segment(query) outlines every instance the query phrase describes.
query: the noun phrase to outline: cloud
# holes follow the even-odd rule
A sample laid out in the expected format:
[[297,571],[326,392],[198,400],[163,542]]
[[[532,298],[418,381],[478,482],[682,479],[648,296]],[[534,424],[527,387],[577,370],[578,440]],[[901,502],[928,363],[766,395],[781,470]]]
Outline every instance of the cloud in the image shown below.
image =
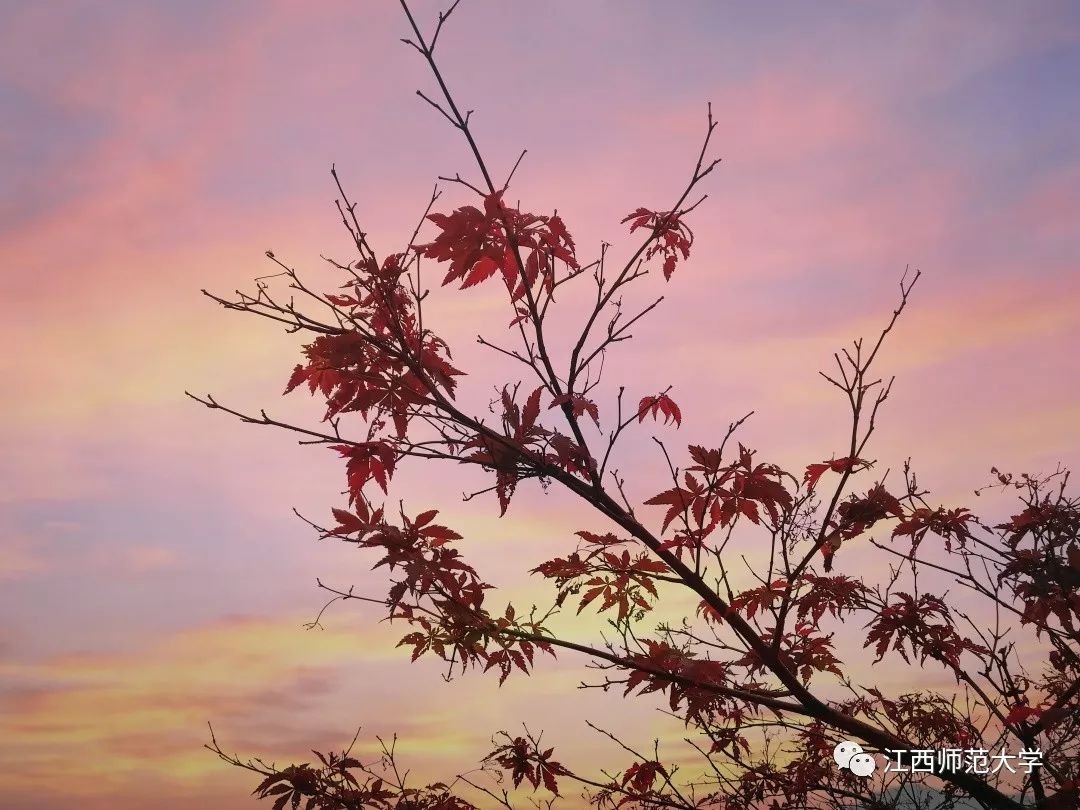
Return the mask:
[[628,736],[650,734],[658,721],[649,698],[627,707],[616,694],[599,698],[575,689],[584,659],[569,654],[561,663],[543,657],[533,678],[513,677],[493,695],[494,676],[473,672],[447,685],[438,676],[446,666],[426,659],[409,666],[406,652],[393,647],[402,629],[358,624],[340,612],[328,618],[325,631],[301,631],[299,617],[234,617],[160,637],[156,643],[128,651],[68,654],[32,663],[0,662],[0,700],[5,708],[0,726],[0,756],[21,766],[0,774],[0,791],[17,806],[36,806],[34,802],[85,802],[87,806],[136,806],[151,783],[169,795],[199,797],[209,805],[243,796],[252,786],[248,776],[231,772],[201,747],[208,739],[207,720],[211,721],[225,749],[284,762],[310,759],[309,748],[341,749],[358,726],[363,726],[355,751],[365,759],[378,754],[377,734],[388,740],[397,733],[401,760],[418,781],[448,777],[478,761],[488,750],[490,734],[501,728],[513,731],[521,720],[538,730],[548,727],[568,759],[589,767],[598,738],[565,733],[578,727],[582,711]]
[[178,556],[175,550],[167,548],[150,546],[138,546],[125,550],[124,558],[125,564],[132,573],[139,574],[167,570],[175,567],[178,562]]
[[200,747],[207,739],[206,720],[213,720],[234,740],[267,753],[301,755],[314,739],[347,734],[350,720],[342,727],[341,717],[326,711],[326,701],[341,700],[343,669],[359,660],[379,672],[381,661],[398,658],[386,632],[365,631],[339,617],[331,630],[304,632],[300,617],[254,618],[236,617],[161,637],[157,643],[132,652],[67,654],[35,663],[0,663],[4,712],[0,748],[6,761],[20,761],[20,767],[0,774],[0,786],[8,797],[34,794],[47,784],[49,791],[73,797],[125,794],[148,773],[177,786],[222,767]]
[[[336,159],[378,249],[393,250],[412,229],[435,175],[472,170],[462,142],[411,91],[431,84],[414,52],[396,41],[406,26],[395,8],[343,2],[312,7],[283,3],[74,6],[62,15],[30,3],[0,23],[5,188],[2,298],[11,305],[0,324],[3,427],[0,502],[29,518],[3,530],[0,571],[18,635],[4,627],[0,733],[3,799],[22,807],[235,807],[252,785],[201,750],[210,718],[227,748],[285,759],[344,744],[363,721],[362,751],[395,730],[420,772],[440,776],[483,755],[489,732],[524,721],[547,730],[567,762],[625,764],[581,725],[587,715],[629,738],[678,737],[679,728],[654,710],[663,702],[576,689],[583,660],[567,654],[495,692],[490,676],[441,682],[444,667],[394,649],[403,628],[372,624],[376,611],[334,613],[323,633],[300,632],[315,573],[383,585],[349,547],[314,546],[289,504],[318,519],[341,500],[341,465],[326,451],[210,413],[183,399],[183,390],[212,391],[233,406],[306,421],[319,419],[318,403],[278,397],[298,342],[200,299],[199,287],[225,292],[266,271],[260,253],[269,246],[326,288],[340,282],[320,269],[317,254],[346,251],[325,169]],[[635,504],[664,487],[665,466],[650,438],[710,444],[728,421],[758,407],[740,438],[803,463],[825,457],[844,439],[843,401],[813,373],[854,336],[876,334],[894,301],[895,282],[907,261],[928,271],[878,366],[901,375],[879,434],[883,454],[930,461],[944,497],[968,492],[965,477],[993,451],[1028,464],[1076,451],[1076,385],[1066,374],[1076,350],[1075,154],[1043,149],[1027,127],[984,129],[1000,75],[1024,76],[1028,58],[1076,39],[1076,19],[1053,7],[982,15],[945,7],[763,14],[749,7],[723,16],[633,3],[614,19],[598,7],[512,10],[463,4],[439,44],[497,177],[529,146],[513,188],[529,211],[561,210],[583,249],[608,239],[623,256],[631,243],[618,217],[638,204],[663,207],[677,196],[704,132],[704,101],[712,99],[721,164],[692,223],[699,239],[670,286],[651,276],[642,287],[669,300],[607,366],[607,380],[649,389],[673,383],[687,420],[681,431],[639,426],[618,460]],[[600,528],[579,501],[522,486],[505,521],[496,521],[491,497],[459,504],[461,492],[488,481],[424,463],[402,467],[396,490],[411,508],[438,504],[485,579],[514,588],[519,609],[551,598],[549,584],[520,570],[572,548],[574,528]],[[444,290],[429,312],[473,375],[462,382],[462,401],[484,416],[493,383],[521,376],[471,343],[479,329],[501,337],[508,319],[497,296]],[[575,634],[596,639],[604,623],[590,611],[565,623]],[[552,344],[571,336],[574,317],[551,316]],[[912,673],[877,668],[866,675],[903,688]],[[1057,103],[1040,84],[1024,100],[1042,111]],[[219,618],[223,611],[265,609],[268,618]],[[671,601],[662,616],[693,612],[693,601]],[[605,418],[614,412],[614,392],[596,397]],[[55,535],[63,520],[79,523],[62,543]],[[864,560],[856,546],[843,552],[854,568]],[[464,203],[457,187],[439,205]]]
[[48,568],[47,562],[38,552],[32,540],[25,536],[14,536],[6,535],[0,545],[0,580],[20,579],[45,572]]

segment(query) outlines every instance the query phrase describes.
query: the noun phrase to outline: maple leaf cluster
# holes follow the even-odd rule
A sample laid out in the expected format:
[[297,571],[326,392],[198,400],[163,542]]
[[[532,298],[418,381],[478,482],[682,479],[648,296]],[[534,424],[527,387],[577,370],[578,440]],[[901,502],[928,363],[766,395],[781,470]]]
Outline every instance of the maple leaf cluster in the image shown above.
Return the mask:
[[890,517],[903,518],[903,509],[898,499],[890,493],[879,483],[870,489],[864,496],[852,495],[837,508],[835,516],[829,521],[828,526],[831,530],[820,547],[824,558],[824,568],[826,572],[831,571],[833,558],[836,552],[844,542],[860,536],[879,521]]
[[[986,648],[962,637],[956,632],[950,610],[940,597],[928,593],[920,594],[917,598],[905,592],[897,592],[895,600],[881,609],[879,615],[871,623],[865,646],[875,643],[876,661],[881,661],[890,646],[902,656],[905,661],[909,661],[905,641],[913,654],[918,655],[921,663],[928,657],[948,662],[955,670],[960,668],[960,653],[967,651],[984,655],[989,652]],[[941,622],[933,622],[934,617],[940,618]]]
[[672,420],[677,426],[681,426],[682,416],[681,411],[676,403],[665,393],[655,396],[649,396],[641,399],[638,408],[638,421],[643,422],[646,417],[651,414],[656,421],[663,415],[665,425]]
[[537,740],[529,736],[510,737],[504,733],[505,743],[497,747],[485,757],[485,761],[493,762],[510,772],[515,787],[526,781],[535,788],[542,784],[554,795],[559,796],[557,777],[570,773],[563,765],[552,758],[554,752],[554,748],[540,749]]
[[945,539],[946,550],[952,551],[952,541],[957,540],[962,547],[972,536],[969,524],[977,518],[966,508],[947,509],[943,506],[933,510],[926,507],[919,507],[909,512],[892,531],[892,537],[910,536],[913,553],[929,531]]
[[789,591],[789,584],[787,579],[777,579],[772,582],[742,591],[729,602],[729,609],[742,612],[748,620],[752,620],[759,610],[770,610],[783,599]]
[[1024,510],[996,527],[1002,534],[1010,556],[998,577],[1009,584],[1014,594],[1023,603],[1022,622],[1035,624],[1039,633],[1052,615],[1061,626],[1070,630],[1080,627],[1080,507],[1080,503],[1070,499],[1051,500],[1048,495],[1029,502]]
[[665,562],[653,559],[648,551],[640,551],[632,555],[626,548],[619,554],[607,549],[628,542],[611,534],[600,535],[584,530],[576,533],[592,548],[584,557],[580,549],[567,557],[548,560],[531,571],[556,581],[558,591],[557,604],[561,605],[569,594],[577,594],[584,589],[577,609],[578,613],[596,600],[600,600],[599,613],[617,607],[617,622],[624,622],[631,618],[639,619],[653,607],[645,594],[655,599],[660,598],[653,580],[658,576],[668,574],[671,570]]
[[[484,671],[498,669],[500,685],[515,668],[526,674],[532,669],[536,649],[555,657],[554,648],[540,636],[542,629],[538,621],[518,618],[512,605],[496,618],[485,609],[485,595],[491,588],[449,543],[462,537],[457,532],[434,522],[438,510],[429,510],[411,519],[403,513],[401,527],[386,521],[382,508],[371,510],[364,501],[356,503],[354,512],[338,509],[332,511],[339,524],[323,533],[383,552],[372,569],[385,566],[400,577],[391,584],[385,603],[390,610],[390,618],[404,620],[418,628],[404,636],[397,646],[411,645],[413,662],[427,652],[463,669],[479,664]],[[533,640],[516,636],[515,632],[530,634]]]
[[[457,377],[464,374],[449,363],[449,348],[443,339],[420,327],[413,300],[402,283],[402,254],[391,254],[380,266],[372,256],[359,260],[349,270],[351,280],[345,284],[350,294],[328,294],[323,299],[338,312],[341,326],[320,334],[302,349],[308,361],[295,367],[285,388],[286,395],[304,384],[312,395],[319,393],[326,401],[325,421],[331,421],[343,414],[357,413],[369,424],[368,441],[331,444],[347,461],[350,500],[357,501],[365,484],[374,479],[385,493],[400,454],[394,443],[407,435],[410,423],[423,406],[429,405],[441,395],[454,399]],[[393,425],[393,434],[380,433],[387,424]]]
[[594,804],[598,807],[611,807],[615,808],[634,807],[663,806],[664,796],[660,789],[671,782],[672,772],[657,760],[643,760],[633,762],[620,774],[614,775],[605,787],[601,788],[592,798]]
[[[587,450],[570,437],[556,430],[543,427],[538,422],[544,388],[538,387],[530,393],[522,407],[517,404],[514,391],[505,386],[501,393],[503,438],[498,438],[485,434],[478,434],[462,445],[462,458],[496,472],[495,490],[500,504],[500,514],[505,514],[518,482],[524,477],[540,477],[537,466],[549,465],[587,480],[596,467],[596,462]],[[574,407],[595,412],[595,406],[579,397],[568,400],[563,397],[555,397],[548,409],[572,400]]]
[[888,697],[877,687],[869,687],[864,697],[840,706],[854,714],[869,718],[882,713],[900,736],[923,748],[945,748],[966,747],[980,738],[979,730],[954,702],[948,697],[923,691],[904,693],[892,698]]
[[325,300],[339,309],[346,320],[341,328],[328,334],[321,334],[303,348],[308,363],[296,366],[287,383],[285,394],[305,383],[312,394],[319,392],[326,398],[327,408],[324,418],[328,420],[341,413],[358,412],[365,418],[386,417],[392,421],[399,437],[407,433],[411,408],[427,402],[432,388],[439,388],[452,398],[456,385],[454,378],[463,374],[448,363],[449,351],[446,342],[426,330],[420,334],[413,301],[402,283],[401,254],[391,254],[380,267],[373,257],[359,260],[351,270],[352,280],[345,284],[352,295],[326,295]]
[[866,606],[865,596],[866,586],[859,580],[847,575],[821,576],[810,573],[804,573],[799,580],[809,587],[795,599],[797,619],[808,619],[816,626],[820,622],[826,611],[835,618],[839,619],[842,615],[851,613]]
[[[628,659],[639,667],[632,669],[625,682],[624,695],[628,695],[636,689],[642,694],[665,691],[668,695],[670,709],[692,717],[708,716],[712,712],[724,713],[722,706],[727,700],[719,689],[730,683],[729,663],[699,657],[694,650],[676,647],[663,640],[644,639],[644,652],[632,654]],[[753,681],[746,681],[743,686],[754,686]]]
[[[473,287],[500,273],[513,302],[523,298],[539,280],[549,295],[555,286],[555,260],[561,261],[572,270],[579,270],[573,240],[559,215],[543,216],[522,212],[504,203],[502,190],[484,196],[483,210],[474,206],[462,206],[449,215],[436,213],[427,216],[441,231],[433,242],[415,246],[419,255],[450,264],[442,285],[460,281],[462,289]],[[522,265],[520,250],[527,254]]]
[[[798,672],[803,681],[809,681],[815,672],[826,671],[838,676],[842,676],[841,663],[833,653],[832,634],[820,634],[812,624],[801,622],[796,624],[794,630],[781,635],[777,652],[779,657],[788,668],[794,672]],[[748,650],[744,655],[732,662],[736,665],[746,667],[749,674],[767,673],[770,669],[769,664],[755,650]],[[772,644],[777,632],[773,629],[762,632],[762,639],[768,644]]]
[[[779,606],[789,600],[794,607],[797,621],[793,631],[784,633],[778,642],[774,642],[776,631],[774,623],[761,632],[763,640],[777,648],[778,655],[791,670],[799,673],[804,681],[809,681],[815,672],[829,672],[841,676],[840,662],[833,653],[832,634],[820,634],[817,629],[826,612],[835,617],[867,608],[866,588],[860,581],[844,575],[826,577],[804,572],[794,583],[784,578],[743,590],[732,598],[728,606],[730,612],[740,612],[749,622],[769,611],[777,621]],[[769,667],[759,654],[751,649],[733,663],[746,667],[750,675],[767,672]]]
[[780,792],[788,803],[795,805],[804,800],[817,785],[828,784],[836,780],[841,784],[854,782],[854,778],[847,772],[840,770],[838,774],[832,759],[835,741],[822,724],[813,722],[799,729],[792,743],[792,749],[803,755],[792,758],[790,762],[780,767],[781,780],[778,786]]
[[779,524],[781,512],[791,506],[793,499],[782,483],[783,471],[771,464],[753,462],[754,452],[740,445],[738,459],[721,467],[719,451],[710,451],[698,446],[690,446],[690,454],[696,463],[685,472],[682,485],[677,485],[646,500],[646,505],[667,506],[662,526],[664,532],[677,517],[683,525],[683,537],[666,543],[667,547],[686,547],[699,544],[718,527],[725,527],[740,515],[757,524],[761,522],[759,507],[763,507],[774,525]]
[[[364,763],[346,751],[340,754],[312,751],[322,764],[315,766],[304,763],[269,772],[261,764],[243,763],[212,747],[223,759],[264,774],[264,778],[252,793],[260,799],[273,799],[272,810],[285,810],[286,806],[298,810],[303,804],[303,810],[390,810],[407,807],[413,810],[479,810],[475,805],[455,795],[446,783],[436,782],[420,788],[408,787],[395,780],[380,775],[371,764]],[[393,770],[393,754],[389,750],[382,760],[382,767]]]
[[663,272],[665,279],[670,280],[679,259],[687,259],[693,240],[693,233],[683,221],[679,213],[675,211],[659,212],[640,207],[622,219],[622,223],[631,222],[631,233],[640,228],[650,230],[654,240],[649,244],[644,258],[648,260],[659,253],[664,255]]

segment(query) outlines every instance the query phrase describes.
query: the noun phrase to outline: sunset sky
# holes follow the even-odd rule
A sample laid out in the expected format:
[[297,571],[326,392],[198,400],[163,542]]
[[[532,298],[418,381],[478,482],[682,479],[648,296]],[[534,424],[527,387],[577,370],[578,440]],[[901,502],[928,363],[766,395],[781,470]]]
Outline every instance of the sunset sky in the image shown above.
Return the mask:
[[[380,254],[405,245],[439,175],[476,176],[463,139],[413,93],[436,89],[417,53],[399,42],[408,25],[396,2],[59,2],[0,6],[0,393],[0,804],[14,809],[245,808],[254,782],[202,750],[211,721],[224,748],[280,761],[344,745],[361,725],[362,750],[397,732],[403,759],[432,779],[475,766],[497,729],[539,728],[572,766],[622,767],[621,753],[584,726],[584,719],[643,740],[680,733],[648,697],[632,701],[574,688],[587,673],[567,656],[503,687],[476,673],[445,684],[436,661],[412,664],[377,610],[349,604],[329,611],[322,631],[302,629],[324,603],[315,578],[377,594],[384,577],[367,554],[316,539],[291,508],[322,521],[343,500],[344,470],[331,452],[203,409],[183,392],[209,393],[235,408],[317,422],[322,411],[304,395],[279,396],[298,355],[298,338],[212,304],[199,289],[228,293],[271,271],[267,248],[327,289],[339,283],[318,255],[349,256],[329,169],[335,163]],[[529,150],[508,196],[540,214],[557,208],[589,260],[605,240],[619,256],[632,244],[620,219],[639,205],[664,209],[682,189],[704,134],[707,101],[716,115],[715,151],[724,160],[704,186],[710,197],[693,215],[694,247],[669,284],[650,273],[637,295],[667,300],[612,357],[604,373],[639,397],[670,386],[685,415],[681,429],[645,424],[628,440],[621,463],[638,503],[664,487],[654,434],[675,449],[716,443],[727,423],[755,409],[740,439],[793,470],[843,451],[846,405],[817,374],[851,338],[877,333],[895,306],[905,266],[924,272],[877,368],[896,379],[871,455],[893,470],[908,456],[942,503],[968,505],[993,466],[1037,473],[1080,463],[1080,9],[1073,3],[778,4],[463,0],[439,39],[440,63],[496,174],[503,177],[523,147]],[[573,530],[602,525],[562,494],[524,489],[501,521],[493,496],[463,503],[456,469],[412,464],[404,468],[390,494],[419,510],[437,506],[480,572],[528,605],[550,592],[521,572],[574,546]],[[474,343],[476,333],[507,337],[505,302],[492,290],[435,292],[432,311],[464,370],[463,397],[481,407],[510,372]],[[942,672],[873,671],[862,663],[853,668],[898,689],[946,681]],[[416,2],[417,18],[430,25],[442,5]],[[445,189],[441,210],[469,202],[456,187]],[[864,552],[853,548],[837,569],[852,574]]]

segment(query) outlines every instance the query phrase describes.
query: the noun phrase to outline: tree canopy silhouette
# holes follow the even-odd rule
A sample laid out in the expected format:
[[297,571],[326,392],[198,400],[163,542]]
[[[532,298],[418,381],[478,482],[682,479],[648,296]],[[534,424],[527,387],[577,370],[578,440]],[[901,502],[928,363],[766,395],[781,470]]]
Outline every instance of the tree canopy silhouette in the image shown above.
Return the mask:
[[[402,2],[411,35],[403,41],[428,64],[438,93],[416,93],[466,141],[478,178],[440,178],[473,199],[443,213],[438,190],[402,250],[377,256],[336,171],[337,210],[355,248],[348,258],[329,259],[341,282],[333,292],[320,291],[271,251],[285,298],[270,280],[232,298],[206,293],[227,309],[259,315],[309,338],[286,386],[326,401],[322,422],[303,426],[228,407],[210,395],[193,398],[245,422],[280,427],[339,454],[349,497],[316,532],[361,547],[386,574],[386,593],[371,595],[323,584],[335,600],[367,601],[408,628],[401,640],[412,660],[431,655],[446,661],[448,676],[481,669],[496,683],[533,673],[548,657],[571,656],[598,671],[596,687],[619,690],[629,700],[658,698],[684,723],[701,765],[694,773],[665,761],[659,748],[611,737],[626,762],[617,773],[584,774],[531,732],[498,732],[480,770],[419,787],[400,775],[392,742],[370,763],[344,751],[284,768],[226,753],[212,735],[211,751],[262,776],[255,793],[280,808],[430,808],[513,807],[524,786],[534,802],[557,806],[581,794],[598,807],[737,808],[913,807],[1068,808],[1080,807],[1080,501],[1069,494],[1065,469],[1038,476],[993,472],[993,486],[1018,497],[1014,516],[1002,523],[985,522],[966,507],[935,504],[906,464],[900,481],[875,478],[869,443],[892,384],[870,370],[908,302],[920,273],[904,273],[897,305],[876,336],[838,351],[823,383],[837,389],[851,419],[847,443],[793,473],[765,460],[735,436],[748,414],[684,450],[657,439],[656,457],[671,485],[636,504],[631,493],[635,470],[616,468],[621,439],[650,422],[677,436],[683,408],[662,381],[604,386],[605,361],[647,316],[659,316],[661,297],[631,308],[628,289],[676,282],[695,245],[691,217],[704,198],[697,191],[716,166],[712,110],[689,178],[661,209],[628,205],[622,220],[636,241],[621,262],[608,244],[587,262],[559,213],[535,214],[507,200],[517,166],[496,180],[435,58],[439,35],[457,4],[439,16],[429,36]],[[523,610],[503,600],[456,545],[463,538],[436,509],[386,504],[397,470],[407,463],[471,465],[487,472],[493,507],[512,522],[514,494],[532,482],[590,505],[606,529],[577,531],[562,554],[530,570],[551,583],[551,606]],[[425,304],[441,288],[469,289],[484,284],[503,286],[509,320],[491,325],[479,344],[518,365],[520,379],[475,381],[497,389],[491,418],[471,412],[456,396],[470,370],[458,368]],[[888,694],[854,674],[883,659],[912,672],[935,668],[955,678],[956,690]],[[601,643],[552,631],[551,618],[563,610],[602,613],[612,630]],[[732,583],[742,544],[766,539],[769,552],[745,589]],[[650,624],[649,615],[668,595],[692,594],[698,610],[679,623]],[[568,300],[591,302],[575,333],[552,339],[550,315]],[[869,777],[834,762],[834,748],[846,740],[879,757]],[[839,627],[863,634],[865,661],[840,661],[833,641]],[[845,545],[872,545],[881,561],[878,570],[845,570]],[[965,593],[965,610],[945,588],[951,581]],[[919,751],[933,753],[934,767],[917,769]],[[442,276],[430,289],[431,267]]]

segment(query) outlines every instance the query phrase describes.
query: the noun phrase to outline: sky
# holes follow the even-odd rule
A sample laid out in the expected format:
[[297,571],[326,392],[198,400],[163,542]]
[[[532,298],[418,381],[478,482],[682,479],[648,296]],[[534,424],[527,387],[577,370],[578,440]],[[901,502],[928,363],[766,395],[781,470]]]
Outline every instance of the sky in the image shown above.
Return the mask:
[[[297,338],[213,305],[199,290],[227,293],[268,272],[267,248],[327,288],[336,284],[319,255],[349,256],[329,169],[335,163],[380,254],[405,244],[439,175],[476,176],[463,141],[414,91],[434,92],[397,4],[385,2],[51,2],[0,4],[0,366],[0,788],[10,808],[240,808],[254,783],[204,750],[210,721],[225,749],[287,762],[314,748],[341,748],[361,726],[362,751],[397,732],[403,758],[434,779],[473,766],[499,728],[540,727],[570,765],[621,767],[619,752],[583,725],[582,718],[637,738],[679,734],[653,703],[578,689],[582,662],[564,658],[502,688],[476,674],[445,683],[436,662],[410,663],[377,612],[348,604],[329,611],[322,630],[303,630],[324,601],[315,579],[378,590],[383,576],[356,550],[318,542],[291,508],[318,519],[342,503],[343,471],[330,452],[206,411],[183,394],[209,392],[233,407],[317,422],[317,402],[279,395],[300,351]],[[616,253],[632,244],[620,219],[633,208],[671,205],[694,163],[711,101],[721,164],[705,184],[709,198],[694,214],[695,246],[668,285],[652,273],[639,294],[667,299],[608,363],[608,380],[655,391],[670,386],[686,417],[681,428],[644,425],[625,445],[621,461],[639,503],[664,487],[653,435],[675,448],[715,441],[727,423],[754,409],[741,440],[795,470],[843,449],[845,405],[817,374],[851,338],[875,335],[896,305],[905,266],[924,273],[877,366],[896,380],[872,450],[882,470],[909,458],[943,503],[968,504],[992,467],[1042,473],[1080,461],[1080,92],[1080,12],[1070,3],[761,4],[463,0],[439,38],[439,61],[498,176],[527,148],[510,193],[528,211],[561,213],[585,258],[609,241]],[[492,500],[464,502],[444,467],[403,468],[391,496],[438,508],[484,576],[529,601],[546,594],[523,570],[574,547],[573,531],[597,523],[566,495],[523,491],[502,521]],[[431,302],[478,408],[512,372],[474,344],[475,334],[505,335],[505,305],[495,294],[444,289]],[[862,667],[867,676],[902,690],[936,675]],[[416,17],[430,25],[441,6],[417,1]],[[468,202],[456,187],[444,189],[443,209]]]

